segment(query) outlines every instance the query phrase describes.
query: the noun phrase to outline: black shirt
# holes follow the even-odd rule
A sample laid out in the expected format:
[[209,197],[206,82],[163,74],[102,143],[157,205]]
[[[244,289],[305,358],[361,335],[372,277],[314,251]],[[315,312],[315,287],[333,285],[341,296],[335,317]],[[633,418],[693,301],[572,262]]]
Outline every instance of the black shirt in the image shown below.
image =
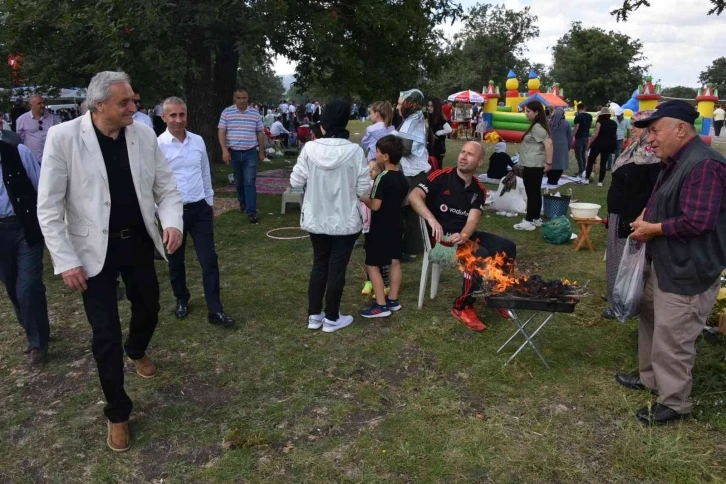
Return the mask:
[[125,135],[125,129],[121,129],[116,139],[106,136],[98,130],[94,123],[94,127],[106,168],[111,200],[111,208],[109,226],[109,233],[118,233],[126,229],[131,229],[136,232],[141,231],[146,232],[131,173]]
[[584,112],[575,114],[574,123],[576,125],[580,125],[575,136],[576,139],[587,138],[590,136],[590,131],[592,124],[592,115],[586,112]]
[[616,151],[617,135],[617,123],[613,120],[608,118],[606,119],[598,120],[600,127],[597,138],[591,143],[591,148],[597,148],[600,152],[613,153]]
[[503,178],[507,175],[508,171],[507,167],[513,167],[514,165],[510,156],[505,152],[494,152],[489,159],[489,167],[487,172],[487,176],[492,179],[499,179]]
[[475,177],[467,188],[463,179],[459,177],[455,168],[451,167],[434,171],[429,174],[426,180],[418,185],[426,194],[426,205],[441,225],[445,234],[461,233],[466,224],[470,209],[483,211],[486,198],[486,190]]
[[386,170],[379,174],[375,181],[370,198],[381,200],[381,205],[378,211],[371,211],[371,224],[368,237],[379,239],[387,236],[391,236],[400,238],[402,236],[403,226],[402,221],[400,216],[401,208],[409,192],[409,183],[401,170],[395,171]]

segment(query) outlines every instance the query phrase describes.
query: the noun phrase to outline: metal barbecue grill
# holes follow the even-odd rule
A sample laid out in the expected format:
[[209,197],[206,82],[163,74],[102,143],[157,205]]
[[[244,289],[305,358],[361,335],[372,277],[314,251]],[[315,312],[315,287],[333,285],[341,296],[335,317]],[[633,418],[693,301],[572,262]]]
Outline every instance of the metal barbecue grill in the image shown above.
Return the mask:
[[[502,296],[489,296],[487,300],[488,307],[499,307],[507,309],[511,318],[517,326],[517,331],[498,349],[497,353],[501,352],[520,332],[525,340],[504,365],[505,366],[511,362],[528,344],[533,350],[542,361],[549,371],[550,366],[532,339],[552,320],[556,313],[573,313],[578,299],[566,298],[565,300],[554,298],[533,298]],[[546,313],[545,317],[534,332],[528,333],[525,327],[541,313]],[[534,313],[523,323],[516,311],[533,311]]]

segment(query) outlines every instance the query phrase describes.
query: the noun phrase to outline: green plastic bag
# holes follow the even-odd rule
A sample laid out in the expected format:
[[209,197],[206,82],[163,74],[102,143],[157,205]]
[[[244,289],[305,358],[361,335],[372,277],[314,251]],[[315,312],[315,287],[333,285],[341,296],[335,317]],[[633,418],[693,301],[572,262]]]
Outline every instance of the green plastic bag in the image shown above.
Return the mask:
[[545,241],[554,244],[559,245],[567,243],[570,239],[572,234],[570,222],[566,216],[559,216],[552,219],[542,225],[542,231]]
[[450,235],[446,234],[443,238],[442,242],[434,245],[429,253],[429,260],[432,262],[437,262],[445,266],[455,267],[458,266],[457,250],[458,244],[453,244],[447,243]]

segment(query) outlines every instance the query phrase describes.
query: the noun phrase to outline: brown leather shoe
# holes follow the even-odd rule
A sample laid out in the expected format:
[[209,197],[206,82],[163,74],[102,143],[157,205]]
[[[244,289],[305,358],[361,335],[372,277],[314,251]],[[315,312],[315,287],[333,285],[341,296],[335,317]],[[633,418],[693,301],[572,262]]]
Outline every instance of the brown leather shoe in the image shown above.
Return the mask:
[[47,347],[43,348],[31,348],[29,356],[29,360],[31,365],[41,365],[45,360],[47,356],[48,352],[48,348]]
[[153,378],[156,374],[156,367],[152,361],[145,354],[141,359],[135,360],[130,360],[135,364],[137,374],[143,378]]
[[120,423],[113,423],[109,421],[107,423],[107,444],[112,451],[117,452],[126,452],[130,447],[130,440],[129,425],[128,421]]

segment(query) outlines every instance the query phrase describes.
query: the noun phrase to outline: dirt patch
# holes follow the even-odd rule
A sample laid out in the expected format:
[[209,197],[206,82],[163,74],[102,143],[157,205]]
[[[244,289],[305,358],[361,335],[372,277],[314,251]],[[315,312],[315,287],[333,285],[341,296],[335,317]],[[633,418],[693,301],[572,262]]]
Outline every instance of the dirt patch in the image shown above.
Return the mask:
[[210,410],[229,405],[231,399],[239,394],[239,390],[228,387],[219,387],[205,382],[196,378],[190,378],[182,383],[170,385],[159,389],[159,392],[164,395],[169,395],[170,399],[164,398],[165,401],[186,401],[205,410]]
[[131,482],[151,482],[156,479],[163,479],[169,476],[164,467],[168,464],[187,464],[193,467],[202,467],[215,461],[222,456],[222,448],[217,445],[196,446],[191,439],[189,441],[159,442],[154,442],[145,448],[143,452],[143,459],[139,463],[136,471],[139,475]]

